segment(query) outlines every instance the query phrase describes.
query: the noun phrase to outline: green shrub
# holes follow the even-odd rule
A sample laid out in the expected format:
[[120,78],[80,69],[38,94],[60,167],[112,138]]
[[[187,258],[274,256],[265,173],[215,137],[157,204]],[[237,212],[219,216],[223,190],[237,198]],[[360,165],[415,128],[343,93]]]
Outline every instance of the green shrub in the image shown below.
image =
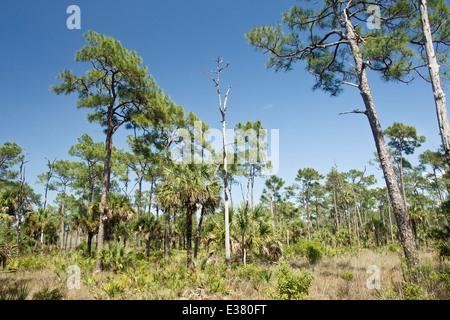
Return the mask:
[[134,254],[133,249],[128,247],[124,247],[121,243],[116,243],[118,244],[112,245],[106,244],[103,248],[101,254],[100,252],[100,257],[103,267],[108,270],[118,271],[132,265],[134,260]]
[[279,299],[286,300],[303,300],[307,299],[309,293],[309,289],[313,279],[312,273],[303,268],[301,269],[300,274],[294,274],[291,267],[285,262],[281,261],[279,269],[277,287],[278,291]]
[[227,283],[226,279],[216,276],[212,276],[214,277],[207,277],[206,281],[205,282],[206,287],[210,290],[211,293],[226,293],[227,289]]
[[106,281],[106,282],[103,286],[103,290],[110,299],[114,299],[115,298],[119,295],[124,293],[125,289],[122,283],[119,281],[115,279],[108,277],[107,276]]
[[394,288],[384,288],[386,289],[375,290],[374,294],[376,299],[381,300],[399,300],[399,298],[398,294]]
[[56,288],[50,291],[48,288],[45,288],[33,294],[32,300],[62,300],[64,296],[63,295],[57,288],[56,290]]
[[318,241],[312,241],[307,244],[306,251],[306,258],[307,256],[309,262],[313,264],[314,264],[321,260],[323,255],[323,251],[324,251],[322,244]]
[[345,280],[348,281],[349,281],[353,280],[354,276],[352,272],[346,272],[342,274],[341,273],[340,277]]
[[264,281],[264,282],[269,283],[272,278],[273,274],[272,270],[263,268],[259,272],[259,278]]
[[311,241],[306,239],[302,239],[297,243],[290,247],[286,256],[290,258],[293,254],[301,256],[306,257],[310,263],[314,264],[321,260],[321,259],[326,252],[330,255],[334,255],[335,253],[332,249],[328,250],[324,247],[319,239],[315,239]]
[[412,283],[408,283],[406,282],[403,287],[404,293],[404,299],[407,300],[427,300],[427,296],[422,287],[418,285]]
[[26,257],[22,258],[18,258],[18,269],[21,269],[25,271],[37,271],[42,270],[48,267],[46,258],[36,255]]
[[399,247],[398,245],[394,243],[390,243],[388,246],[388,250],[391,252],[394,252],[395,253],[399,251]]

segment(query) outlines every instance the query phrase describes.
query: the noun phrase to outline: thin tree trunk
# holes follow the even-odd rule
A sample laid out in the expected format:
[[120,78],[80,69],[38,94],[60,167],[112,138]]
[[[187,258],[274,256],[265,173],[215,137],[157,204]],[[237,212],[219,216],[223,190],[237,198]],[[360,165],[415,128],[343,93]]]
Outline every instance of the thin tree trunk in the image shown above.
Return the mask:
[[222,149],[223,157],[223,170],[224,192],[224,208],[225,230],[225,261],[229,267],[231,254],[230,249],[230,241],[229,218],[229,210],[228,179],[228,170],[227,151],[226,128],[226,115],[228,98],[231,87],[229,86],[225,94],[223,104],[222,101],[222,96],[220,86],[220,80],[221,72],[229,66],[228,62],[225,66],[221,67],[222,59],[218,57],[217,62],[217,71],[213,72],[217,75],[217,79],[209,78],[213,81],[216,88],[218,99],[218,104],[222,119],[223,151]]
[[251,172],[252,172],[251,179],[251,207],[253,210],[254,206],[254,190],[255,174],[255,169],[253,165],[251,167],[253,168]]
[[164,255],[165,257],[169,257],[170,255],[170,209],[166,209],[165,216],[165,220],[164,239]]
[[20,187],[17,196],[16,218],[17,226],[16,225],[17,231],[17,245],[19,249],[18,251],[17,249],[17,256],[18,256],[20,249],[21,234],[21,230],[23,211],[23,198],[24,194],[25,172],[24,161],[23,158],[20,166],[19,179],[19,183]]
[[[152,178],[150,192],[149,196],[148,211],[149,215],[151,213],[152,201],[154,187],[154,183]],[[156,214],[157,220],[159,217],[159,211],[157,207]]]
[[319,211],[319,204],[316,198],[315,208],[316,214],[316,227],[318,231],[320,230],[320,226]]
[[224,178],[223,176],[224,184],[224,202],[225,236],[225,259],[228,266],[230,263],[231,252],[230,251],[230,241],[229,222],[228,193],[228,177],[227,162],[227,158],[226,145],[227,147],[226,138],[226,127],[225,112],[222,112],[222,122],[223,144],[223,172]]
[[444,197],[443,197],[441,188],[440,187],[438,178],[436,172],[436,170],[433,166],[433,174],[436,185],[436,187],[438,191],[440,202],[441,206],[442,205],[444,201]]
[[417,265],[419,262],[418,254],[411,228],[409,216],[404,205],[395,175],[386,143],[384,139],[383,134],[376,110],[366,72],[366,67],[359,49],[358,38],[354,31],[354,27],[350,21],[347,11],[345,12],[346,20],[347,37],[350,44],[355,62],[355,67],[359,81],[359,89],[366,108],[365,113],[369,121],[377,149],[378,154],[389,194],[396,218],[406,259],[409,265]]
[[351,246],[353,246],[352,234],[351,223],[351,213],[350,208],[348,202],[347,204],[347,215],[346,217],[348,230],[348,234]]
[[148,236],[145,241],[146,243],[146,248],[145,253],[147,259],[149,257],[150,249],[150,236]]
[[360,246],[360,234],[358,224],[357,204],[355,201],[354,208],[353,223],[354,225],[355,235],[358,247]]
[[67,246],[68,240],[70,236],[70,232],[66,232],[64,245],[64,251],[65,251],[67,250]]
[[391,211],[391,206],[389,196],[387,191],[386,189],[386,194],[388,202],[388,212],[390,228],[391,242],[394,243],[393,228],[392,218]]
[[403,157],[404,156],[400,155],[400,167],[399,169],[400,181],[402,192],[404,203],[406,211],[407,213],[408,211],[407,199],[406,194],[404,182],[403,171]]
[[61,213],[60,211],[61,217],[61,231],[60,246],[60,250],[62,251],[64,247],[65,226],[65,201],[66,189],[66,185],[64,185],[63,190],[63,192],[61,202]]
[[186,213],[186,236],[187,256],[187,266],[190,267],[192,266],[192,223],[193,209],[191,208],[187,208]]
[[44,241],[44,227],[41,227],[40,234],[40,252],[41,256],[43,255]]
[[306,192],[306,207],[308,227],[308,238],[310,242],[311,240],[311,220],[309,206],[309,189],[307,189]]
[[[138,193],[137,206],[137,210],[136,221],[138,221],[141,208],[142,190],[142,186],[143,176],[139,177],[138,178]],[[138,234],[136,231],[134,240],[135,242],[135,246],[138,241]]]
[[91,251],[92,245],[92,241],[94,234],[89,232],[88,231],[87,247],[87,256],[90,257],[91,255],[92,249]]
[[[270,194],[269,193],[270,203],[270,209],[272,220],[272,227],[274,234],[275,232],[275,220],[274,211],[273,198],[272,191],[269,187],[268,189]],[[266,178],[267,180],[267,177]]]
[[420,10],[422,26],[424,37],[429,70],[433,91],[439,128],[444,149],[446,157],[447,163],[450,167],[450,128],[446,105],[446,95],[442,89],[439,69],[440,69],[435,53],[429,19],[428,15],[427,0],[418,0]]
[[[242,239],[243,257],[243,262],[244,266],[246,266],[247,254],[246,237],[247,225],[247,216],[249,204],[249,196],[251,175],[250,173],[247,183],[247,189],[245,205],[244,212],[244,225]],[[251,172],[251,168],[250,166],[250,170]]]
[[[175,249],[176,249],[176,236],[175,232],[172,232],[173,236],[172,234],[172,248]],[[175,229],[176,223],[176,210],[174,210],[173,215],[173,221],[172,225],[174,226]],[[180,237],[179,246],[179,250],[182,246],[181,243],[181,239]]]
[[73,236],[73,229],[70,233],[69,248],[69,250],[72,250],[72,246]]
[[[107,197],[109,189],[111,166],[112,147],[113,127],[113,112],[112,108],[109,108],[108,113],[107,126],[108,124],[106,135],[105,150],[104,169],[102,183],[102,190],[101,201],[99,207],[100,214],[99,221],[99,226],[97,240],[97,251],[98,255],[101,253],[104,239],[104,225],[107,218]],[[100,272],[102,270],[101,261],[97,256],[95,264],[94,273]]]
[[383,227],[385,231],[385,238],[384,240],[385,244],[388,244],[388,233],[387,228],[385,222],[383,210],[383,206],[381,203],[379,209],[380,220],[382,221]]
[[75,243],[74,248],[76,249],[78,247],[79,233],[78,228],[75,233]]
[[335,187],[333,187],[333,193],[334,207],[335,215],[336,233],[340,232],[339,231],[339,226],[340,222],[338,210],[337,205],[337,200]]
[[[361,216],[358,205],[356,204],[358,203],[357,200],[356,193],[354,188],[352,188],[354,198],[356,214],[357,214],[357,217],[359,220],[361,233],[363,234],[363,239],[367,238],[366,237],[364,228]],[[359,233],[360,231],[358,231],[358,238],[360,236]],[[357,220],[356,222],[358,222]],[[358,230],[358,226],[357,229]]]
[[194,252],[194,259],[197,259],[197,257],[199,246],[199,242],[202,224],[204,216],[206,212],[206,208],[204,204],[203,203],[202,207],[198,225],[196,230],[196,234]]
[[374,224],[373,219],[372,222],[372,228],[373,230],[376,243],[377,248],[379,245],[378,234],[377,229]]

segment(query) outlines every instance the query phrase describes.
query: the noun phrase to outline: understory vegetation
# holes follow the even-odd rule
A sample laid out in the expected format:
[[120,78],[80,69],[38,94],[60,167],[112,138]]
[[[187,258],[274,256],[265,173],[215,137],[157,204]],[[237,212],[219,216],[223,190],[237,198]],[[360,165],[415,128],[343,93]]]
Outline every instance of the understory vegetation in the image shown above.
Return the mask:
[[[223,258],[215,254],[209,255],[201,254],[195,262],[195,270],[189,269],[184,262],[186,252],[182,250],[174,250],[171,259],[164,258],[161,252],[154,252],[146,259],[144,249],[126,251],[110,248],[116,252],[104,254],[105,271],[99,274],[93,274],[95,259],[85,257],[84,252],[80,250],[64,253],[53,253],[45,257],[34,255],[11,259],[7,269],[0,273],[0,300],[17,299],[51,300],[70,299],[107,299],[149,299],[153,300],[166,299],[176,300],[181,299],[253,299],[257,300],[270,299],[333,299],[416,300],[449,299],[450,279],[450,266],[448,262],[442,263],[432,250],[424,250],[421,254],[423,263],[416,271],[417,278],[413,280],[406,268],[398,248],[394,251],[388,247],[368,249],[342,248],[338,249],[324,248],[323,257],[318,261],[311,263],[307,256],[294,254],[299,246],[293,245],[285,257],[276,263],[258,259],[246,266],[234,261],[228,269]],[[367,266],[377,264],[380,268],[381,288],[369,289],[366,284],[368,277]],[[66,272],[69,265],[78,265],[81,271],[80,289],[68,289],[67,283],[71,274]]]

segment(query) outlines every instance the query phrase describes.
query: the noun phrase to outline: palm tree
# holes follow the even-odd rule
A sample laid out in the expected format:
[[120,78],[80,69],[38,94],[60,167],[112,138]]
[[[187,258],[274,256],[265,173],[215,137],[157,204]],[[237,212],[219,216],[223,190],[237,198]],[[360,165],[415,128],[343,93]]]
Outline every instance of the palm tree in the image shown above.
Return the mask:
[[135,230],[142,233],[144,235],[146,246],[145,254],[148,259],[150,250],[150,243],[151,239],[156,237],[161,231],[161,227],[160,220],[156,219],[156,217],[152,214],[145,214],[139,218],[135,226]]
[[46,209],[42,208],[40,208],[35,212],[34,216],[35,224],[39,231],[40,247],[40,252],[41,256],[43,255],[44,239],[44,232],[46,228],[47,224],[48,224],[53,220],[57,219],[54,212],[53,212],[47,208]]
[[262,193],[262,199],[266,199],[269,201],[271,214],[272,218],[272,227],[275,232],[275,215],[277,211],[277,204],[281,196],[279,192],[285,183],[283,179],[274,175],[272,175],[266,179],[265,184],[265,188]]
[[104,240],[109,242],[112,238],[114,229],[121,221],[130,221],[136,216],[136,212],[128,198],[122,195],[114,194],[110,194],[107,202],[108,206],[104,216]]
[[170,169],[166,167],[165,176],[166,184],[169,184],[170,194],[172,194],[178,199],[173,202],[182,205],[186,213],[186,231],[187,253],[187,263],[188,267],[192,267],[192,218],[197,209],[202,205],[202,199],[208,197],[206,189],[204,177],[207,176],[206,166],[199,166],[192,164],[190,165],[178,165]]
[[221,201],[220,194],[221,187],[218,181],[213,181],[205,186],[205,192],[202,198],[202,205],[201,212],[197,228],[196,229],[196,233],[194,249],[194,258],[196,260],[199,246],[199,241],[203,220],[204,217],[208,209],[213,212],[219,205]]
[[114,230],[114,234],[118,237],[118,241],[122,240],[123,242],[123,246],[126,247],[127,241],[130,235],[130,229],[128,225],[123,221],[120,221],[118,225],[117,224]]
[[165,181],[159,185],[156,190],[156,195],[157,203],[159,207],[163,208],[165,215],[164,238],[164,255],[169,258],[170,254],[170,218],[171,210],[175,210],[182,205],[181,204],[177,195],[177,191],[174,184]]
[[4,269],[5,269],[8,262],[9,258],[16,254],[18,251],[18,247],[14,242],[14,238],[11,232],[11,228],[8,226],[2,223],[1,219],[0,221],[0,263],[2,264],[3,268]]
[[98,216],[99,218],[99,204],[95,202],[94,203],[90,203],[88,207],[81,206],[77,214],[73,215],[73,223],[87,234],[87,243],[86,254],[89,258],[91,256],[92,240],[94,235],[97,234],[99,225]]

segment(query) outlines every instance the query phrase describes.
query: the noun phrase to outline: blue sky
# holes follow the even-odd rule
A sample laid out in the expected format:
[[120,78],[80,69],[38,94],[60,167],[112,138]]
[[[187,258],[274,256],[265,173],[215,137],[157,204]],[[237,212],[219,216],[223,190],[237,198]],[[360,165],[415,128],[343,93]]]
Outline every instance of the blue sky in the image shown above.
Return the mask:
[[[89,66],[74,62],[74,53],[84,45],[83,33],[91,29],[119,39],[126,48],[137,51],[160,87],[178,104],[195,113],[213,128],[220,128],[220,117],[213,83],[202,72],[215,68],[211,58],[222,57],[231,64],[223,75],[222,83],[232,85],[227,116],[230,129],[238,122],[261,120],[265,129],[280,129],[280,169],[278,173],[288,184],[292,183],[299,168],[312,167],[325,175],[335,163],[339,170],[359,169],[375,175],[381,184],[381,172],[366,164],[373,156],[375,146],[367,119],[361,115],[337,115],[341,112],[363,107],[361,98],[356,89],[349,87],[338,98],[330,98],[326,93],[311,90],[315,80],[299,65],[295,66],[293,71],[276,73],[265,68],[266,56],[249,46],[244,36],[252,27],[264,24],[271,25],[281,20],[281,13],[294,4],[295,0],[144,0],[120,1],[116,0],[64,1],[3,0],[0,15],[0,112],[1,116],[0,144],[9,141],[18,143],[27,153],[27,181],[34,186],[37,174],[46,171],[46,158],[67,159],[69,149],[83,133],[88,133],[97,141],[104,141],[103,131],[98,125],[86,123],[86,109],[76,109],[76,96],[57,96],[49,91],[50,85],[57,83],[55,76],[64,69],[70,69],[79,74],[85,72]],[[440,142],[431,86],[419,79],[409,85],[382,82],[377,74],[369,74],[376,105],[382,126],[386,128],[394,122],[402,122],[416,127],[419,134],[427,136],[427,140],[415,155],[427,149],[436,150]],[[70,30],[66,28],[67,7],[74,4],[81,8],[81,30]],[[126,130],[122,127],[113,140],[118,147],[125,147]],[[239,187],[235,187],[235,198],[240,196]],[[42,187],[36,185],[36,192],[42,192]]]

